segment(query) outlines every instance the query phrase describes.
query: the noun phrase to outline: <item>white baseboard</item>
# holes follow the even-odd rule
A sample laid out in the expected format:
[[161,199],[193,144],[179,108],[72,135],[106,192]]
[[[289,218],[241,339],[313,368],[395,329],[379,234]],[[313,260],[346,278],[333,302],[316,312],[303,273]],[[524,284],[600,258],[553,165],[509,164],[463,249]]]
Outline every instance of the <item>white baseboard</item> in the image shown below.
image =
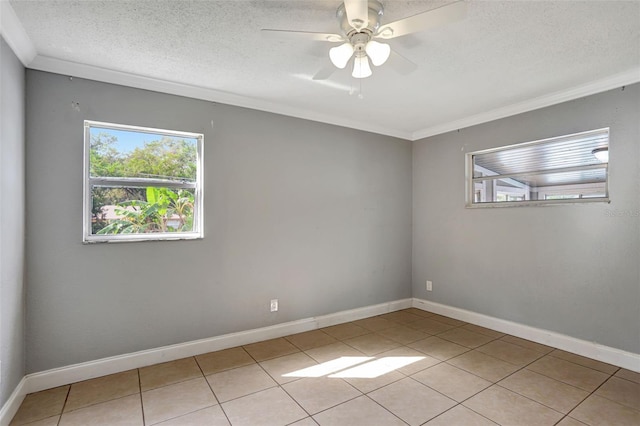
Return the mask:
[[303,332],[408,308],[412,306],[412,299],[404,299],[335,313],[322,316],[305,319],[234,333],[147,350],[63,367],[27,375],[25,386],[27,394],[59,386],[137,368],[210,352]]
[[454,307],[422,299],[413,298],[413,307],[449,317],[522,338],[614,365],[634,371],[640,372],[640,354],[629,352],[554,332],[517,323]]
[[21,404],[28,392],[26,390],[26,377],[23,377],[21,380],[0,410],[0,426],[8,426],[14,416],[17,412]]

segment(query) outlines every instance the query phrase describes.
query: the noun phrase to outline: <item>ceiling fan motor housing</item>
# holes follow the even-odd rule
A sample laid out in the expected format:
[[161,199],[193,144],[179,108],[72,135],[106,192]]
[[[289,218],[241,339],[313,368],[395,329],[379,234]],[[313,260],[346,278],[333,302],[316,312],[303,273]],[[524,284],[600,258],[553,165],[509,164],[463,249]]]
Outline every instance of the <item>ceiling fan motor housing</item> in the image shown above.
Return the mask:
[[337,10],[336,15],[343,33],[347,39],[352,40],[353,35],[360,33],[368,33],[369,39],[376,32],[380,25],[380,19],[384,13],[384,9],[381,3],[375,0],[368,0],[368,24],[359,30],[359,31],[352,26],[348,19],[344,3],[341,3]]

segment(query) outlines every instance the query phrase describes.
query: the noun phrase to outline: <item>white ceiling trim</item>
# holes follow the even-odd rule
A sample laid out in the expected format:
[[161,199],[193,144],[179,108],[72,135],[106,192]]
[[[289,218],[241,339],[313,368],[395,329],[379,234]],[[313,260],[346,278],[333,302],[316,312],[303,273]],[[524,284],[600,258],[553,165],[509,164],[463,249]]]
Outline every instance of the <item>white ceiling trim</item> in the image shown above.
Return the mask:
[[35,47],[8,1],[9,0],[0,0],[0,33],[7,43],[12,49],[24,66],[26,66],[35,58],[37,53]]
[[632,84],[640,82],[640,66],[627,71],[569,89],[560,91],[482,113],[414,132],[411,137],[413,141],[440,134],[496,120],[565,102]]
[[214,102],[264,111],[338,126],[350,128],[403,139],[410,140],[411,134],[406,132],[347,119],[314,112],[253,98],[241,96],[222,91],[168,81],[146,76],[123,72],[37,55],[28,67],[32,69],[89,79],[126,86],[182,96]]
[[408,133],[397,129],[393,129],[336,117],[266,101],[237,95],[225,92],[138,75],[38,55],[28,64],[29,68],[121,85],[242,107],[325,123],[413,141],[515,115],[591,95],[635,83],[640,82],[640,67],[599,80],[521,102],[439,125]]

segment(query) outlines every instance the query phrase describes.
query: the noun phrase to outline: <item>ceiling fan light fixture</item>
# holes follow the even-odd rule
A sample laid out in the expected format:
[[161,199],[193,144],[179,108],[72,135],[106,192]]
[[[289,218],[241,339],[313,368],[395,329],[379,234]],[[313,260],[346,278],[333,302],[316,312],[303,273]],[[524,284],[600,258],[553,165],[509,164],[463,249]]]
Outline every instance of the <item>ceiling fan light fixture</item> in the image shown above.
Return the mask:
[[329,56],[331,61],[336,67],[341,69],[345,68],[354,51],[352,44],[348,42],[339,46],[331,48],[329,52]]
[[380,66],[386,62],[390,55],[391,49],[389,45],[385,43],[382,43],[372,40],[366,44],[365,50],[370,59],[374,66]]
[[609,154],[608,147],[604,147],[600,148],[597,148],[592,151],[592,153],[600,162],[604,163],[608,163],[609,159]]
[[352,74],[353,78],[364,78],[368,77],[372,75],[372,71],[369,62],[368,57],[365,55],[355,57],[355,59]]

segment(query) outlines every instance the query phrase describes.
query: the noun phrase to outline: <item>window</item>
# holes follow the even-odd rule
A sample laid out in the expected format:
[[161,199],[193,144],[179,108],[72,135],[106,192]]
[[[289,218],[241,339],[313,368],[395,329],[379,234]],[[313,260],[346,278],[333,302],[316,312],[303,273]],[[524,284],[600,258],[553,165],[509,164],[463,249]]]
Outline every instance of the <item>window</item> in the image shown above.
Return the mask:
[[605,128],[569,135],[470,153],[466,154],[467,168],[467,207],[570,203],[602,201],[609,202],[608,185],[608,167],[609,129]]
[[203,238],[202,216],[202,160],[203,134],[147,128],[90,121],[84,123],[84,243]]

